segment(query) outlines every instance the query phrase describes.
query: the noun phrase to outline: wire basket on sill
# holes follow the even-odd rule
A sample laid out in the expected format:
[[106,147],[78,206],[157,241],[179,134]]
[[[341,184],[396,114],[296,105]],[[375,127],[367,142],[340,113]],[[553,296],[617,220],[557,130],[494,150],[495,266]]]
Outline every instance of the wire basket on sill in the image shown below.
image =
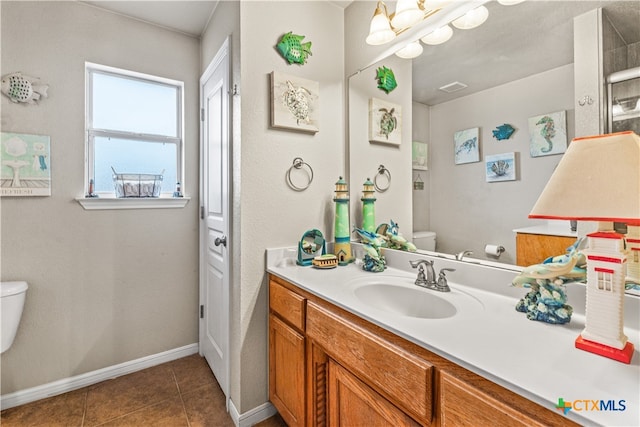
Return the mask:
[[112,166],[115,192],[117,198],[159,198],[163,179],[164,170],[159,174],[125,173],[117,173]]

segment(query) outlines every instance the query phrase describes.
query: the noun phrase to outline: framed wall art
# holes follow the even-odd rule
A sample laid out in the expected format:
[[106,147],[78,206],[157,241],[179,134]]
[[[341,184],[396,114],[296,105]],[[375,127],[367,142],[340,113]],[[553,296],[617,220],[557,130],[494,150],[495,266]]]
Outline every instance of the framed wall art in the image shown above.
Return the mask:
[[375,98],[370,98],[369,103],[369,142],[383,143],[395,145],[400,145],[402,137],[402,113],[401,106],[387,101]]
[[412,144],[412,168],[418,170],[428,170],[428,147],[427,143],[425,143],[414,141]]
[[485,160],[486,182],[512,181],[516,180],[516,171],[515,152],[510,152],[506,153],[485,156]]
[[0,196],[51,196],[50,142],[50,136],[36,135],[2,132],[0,138],[0,165],[1,169],[0,178]]
[[537,157],[565,153],[567,146],[566,111],[560,111],[558,112],[541,115],[529,118],[528,123],[530,139],[530,153],[532,157]]
[[319,131],[318,119],[319,115],[319,83],[314,81],[274,71],[271,74],[271,127],[277,129],[283,129],[309,133],[315,133]]
[[476,162],[480,162],[479,141],[479,127],[458,131],[454,133],[454,160],[455,164],[462,164]]

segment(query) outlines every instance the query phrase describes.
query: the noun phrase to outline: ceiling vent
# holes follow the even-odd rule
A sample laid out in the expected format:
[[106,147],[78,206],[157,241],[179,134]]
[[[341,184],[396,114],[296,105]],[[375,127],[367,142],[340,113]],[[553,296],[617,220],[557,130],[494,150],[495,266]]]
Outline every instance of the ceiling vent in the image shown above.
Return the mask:
[[448,93],[452,93],[463,89],[468,87],[466,84],[459,82],[456,81],[441,87],[438,89],[440,90]]

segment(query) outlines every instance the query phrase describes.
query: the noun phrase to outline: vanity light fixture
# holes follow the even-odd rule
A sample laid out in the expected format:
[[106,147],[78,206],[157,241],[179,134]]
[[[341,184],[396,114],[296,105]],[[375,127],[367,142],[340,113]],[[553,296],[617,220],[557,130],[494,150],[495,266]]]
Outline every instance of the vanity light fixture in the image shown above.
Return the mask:
[[520,3],[524,1],[525,0],[497,0],[499,4],[506,6],[515,5]]
[[415,58],[421,55],[423,51],[423,48],[419,41],[415,41],[408,44],[406,46],[395,53],[398,57],[405,59],[410,59]]
[[441,44],[447,41],[452,37],[453,33],[452,29],[449,25],[445,25],[441,27],[428,34],[421,39],[422,42],[428,45],[436,45]]
[[[623,333],[625,280],[637,281],[640,240],[637,230],[640,225],[640,136],[631,131],[617,133],[574,139],[567,149],[529,215],[529,218],[555,220],[598,221],[598,231],[588,234],[588,248],[583,251],[586,257],[587,267],[586,326],[574,343],[577,348],[629,364],[635,348]],[[613,222],[626,223],[631,231],[626,236],[613,230]]]
[[476,8],[469,11],[461,17],[456,19],[451,22],[456,28],[466,30],[475,28],[481,25],[487,20],[489,13],[488,9],[484,6],[480,6]]

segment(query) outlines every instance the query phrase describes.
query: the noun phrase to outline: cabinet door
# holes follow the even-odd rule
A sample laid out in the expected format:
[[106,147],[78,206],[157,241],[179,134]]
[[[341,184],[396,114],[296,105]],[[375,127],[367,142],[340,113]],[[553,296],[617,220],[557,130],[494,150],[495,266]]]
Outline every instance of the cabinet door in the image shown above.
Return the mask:
[[555,236],[521,233],[516,233],[516,263],[520,266],[528,266],[541,263],[547,258],[551,256],[555,256],[565,254],[567,248],[576,242],[576,237]]
[[303,426],[305,422],[305,341],[304,337],[271,313],[269,323],[269,398],[289,427]]
[[390,427],[413,426],[419,425],[413,420],[392,404],[359,380],[353,375],[334,361],[330,359],[328,378],[328,398],[329,426],[342,426],[347,427],[356,426],[379,427],[386,426]]

